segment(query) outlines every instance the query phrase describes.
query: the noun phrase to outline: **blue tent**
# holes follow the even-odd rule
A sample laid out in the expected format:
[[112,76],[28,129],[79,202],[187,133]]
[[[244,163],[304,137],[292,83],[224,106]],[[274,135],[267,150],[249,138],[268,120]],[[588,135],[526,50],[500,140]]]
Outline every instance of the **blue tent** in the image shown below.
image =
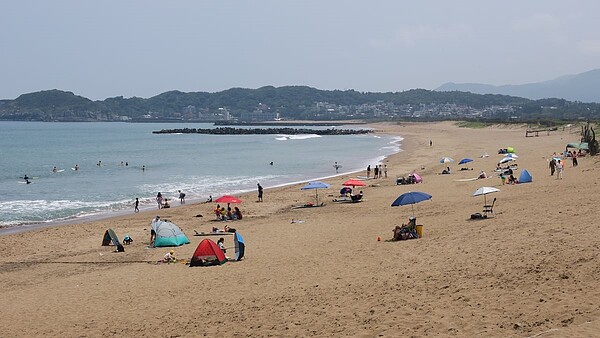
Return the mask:
[[528,170],[524,169],[523,169],[520,174],[519,179],[519,183],[528,183],[532,182],[532,176]]
[[185,244],[189,244],[190,242],[186,235],[182,232],[180,228],[173,223],[166,221],[159,220],[152,223],[152,229],[155,231],[156,235],[153,246],[155,247],[178,246]]
[[235,253],[235,259],[236,261],[240,261],[244,256],[245,250],[245,243],[243,237],[238,233],[240,232],[236,232],[234,235]]

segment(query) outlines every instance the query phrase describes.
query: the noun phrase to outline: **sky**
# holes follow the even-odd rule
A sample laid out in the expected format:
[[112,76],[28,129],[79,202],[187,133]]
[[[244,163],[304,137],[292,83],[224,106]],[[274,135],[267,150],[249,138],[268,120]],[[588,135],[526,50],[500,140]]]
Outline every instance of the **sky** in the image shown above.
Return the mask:
[[397,92],[416,88],[433,89],[447,82],[502,85],[538,82],[600,68],[600,1],[524,0],[485,1],[479,0],[368,1],[348,0],[238,0],[189,0],[171,1],[137,0],[70,1],[64,0],[0,0],[0,99],[13,99],[25,93],[51,89],[65,90],[95,100],[118,96],[148,98],[169,90],[217,92],[234,87],[253,88],[268,86],[304,85],[327,90],[335,89],[374,92]]

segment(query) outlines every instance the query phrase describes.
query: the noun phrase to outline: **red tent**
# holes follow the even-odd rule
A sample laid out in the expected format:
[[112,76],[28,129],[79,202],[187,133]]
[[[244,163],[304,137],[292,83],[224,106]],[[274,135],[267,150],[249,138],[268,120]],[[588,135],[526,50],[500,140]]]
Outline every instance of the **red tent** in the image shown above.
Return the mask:
[[205,239],[200,242],[193,255],[190,263],[190,267],[195,266],[200,266],[219,265],[225,263],[227,259],[222,251],[215,242],[209,239]]

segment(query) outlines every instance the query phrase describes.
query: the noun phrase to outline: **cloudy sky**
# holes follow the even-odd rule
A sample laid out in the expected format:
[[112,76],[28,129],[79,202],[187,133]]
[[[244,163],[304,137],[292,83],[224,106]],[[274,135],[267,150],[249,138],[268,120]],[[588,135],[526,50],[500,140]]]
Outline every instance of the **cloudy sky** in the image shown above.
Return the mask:
[[473,0],[437,1],[279,0],[229,1],[221,0],[165,1],[143,0],[66,1],[60,0],[18,1],[0,0],[0,98],[12,99],[23,93],[56,88],[94,99],[118,96],[150,97],[169,90],[214,92],[234,87],[257,88],[262,86],[306,85],[322,89],[353,89],[361,91],[402,91],[414,88],[434,89],[446,82],[478,82],[498,85],[537,82],[600,68],[600,1],[516,0],[491,1]]

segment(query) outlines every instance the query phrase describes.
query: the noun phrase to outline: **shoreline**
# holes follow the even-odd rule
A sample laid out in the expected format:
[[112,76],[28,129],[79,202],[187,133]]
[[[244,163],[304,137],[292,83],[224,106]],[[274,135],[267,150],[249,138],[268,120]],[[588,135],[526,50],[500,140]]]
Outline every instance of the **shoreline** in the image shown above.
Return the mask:
[[[23,233],[47,228],[67,226],[112,219],[129,216],[133,213],[130,208],[123,208],[123,209],[69,217],[65,219],[57,220],[52,220],[45,222],[20,224],[0,227],[0,236]],[[311,181],[331,179],[337,177],[355,175],[365,170],[359,170],[354,171],[342,172],[331,175],[321,176],[298,181],[286,182],[263,188],[266,191],[298,185]],[[403,145],[404,137],[400,135],[390,134],[384,131],[373,130],[372,134],[379,135],[387,135],[393,137],[393,141],[395,152],[374,161],[380,164],[386,159],[399,153],[404,152]],[[178,204],[177,198],[172,198],[173,201],[169,209],[173,209],[201,204],[206,204],[206,200],[198,198],[187,200],[185,204]],[[145,206],[142,206],[139,213],[154,211],[159,213],[164,209],[156,209],[154,203],[150,203]],[[254,189],[236,191],[231,194],[246,198],[254,192]],[[369,129],[369,124],[358,124]],[[213,196],[214,200],[220,196]]]

